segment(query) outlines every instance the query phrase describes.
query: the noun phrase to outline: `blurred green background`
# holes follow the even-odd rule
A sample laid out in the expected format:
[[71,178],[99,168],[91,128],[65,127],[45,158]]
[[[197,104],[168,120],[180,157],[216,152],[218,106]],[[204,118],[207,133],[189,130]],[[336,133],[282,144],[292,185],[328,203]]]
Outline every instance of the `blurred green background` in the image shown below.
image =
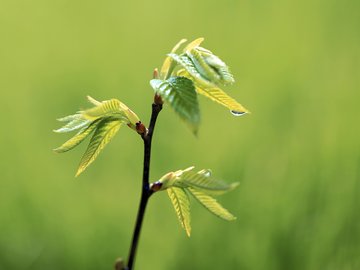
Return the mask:
[[228,223],[214,217],[197,204],[192,205],[192,236],[189,240],[181,228],[165,192],[153,197],[150,202],[141,236],[136,265],[136,269],[347,269],[360,269],[360,93],[360,1],[307,0],[303,1],[228,0],[220,1],[112,1],[24,1],[2,0],[0,4],[0,95],[1,99],[0,214],[0,269],[111,269],[116,257],[127,257],[140,194],[142,162],[142,141],[129,129],[123,128],[93,165],[76,180],[73,175],[86,145],[66,154],[58,155],[50,151],[70,137],[51,132],[60,125],[54,120],[88,106],[84,97],[88,94],[100,100],[116,97],[123,101],[148,124],[153,93],[149,85],[153,68],[161,65],[165,55],[179,39],[205,37],[204,46],[223,58],[232,69],[237,82],[226,90],[253,112],[250,116],[235,118],[224,108],[201,98],[202,122],[199,138],[195,138],[187,128],[167,106],[160,115],[154,138],[151,177],[154,181],[167,172],[195,165],[199,168],[211,168],[216,176],[227,181],[241,181],[237,190],[218,199],[238,217],[237,222]]

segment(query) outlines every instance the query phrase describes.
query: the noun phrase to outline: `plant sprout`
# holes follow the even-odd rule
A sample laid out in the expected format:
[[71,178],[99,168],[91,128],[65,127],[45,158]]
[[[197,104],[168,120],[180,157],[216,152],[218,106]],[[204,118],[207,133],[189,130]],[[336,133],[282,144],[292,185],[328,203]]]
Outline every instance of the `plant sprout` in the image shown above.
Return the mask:
[[198,95],[204,96],[228,109],[236,117],[250,112],[220,88],[235,83],[234,78],[228,66],[217,56],[207,49],[200,46],[204,39],[199,38],[185,45],[186,40],[182,39],[167,55],[160,70],[156,69],[150,84],[155,93],[150,123],[148,128],[142,123],[137,115],[123,103],[117,99],[98,101],[88,95],[89,102],[94,106],[59,119],[65,125],[54,131],[58,133],[78,132],[54,151],[58,153],[62,153],[71,150],[84,141],[87,137],[91,137],[87,148],[81,159],[76,175],[78,176],[93,162],[122,126],[127,126],[140,135],[144,143],[144,163],[141,196],[139,208],[128,259],[126,264],[122,259],[116,262],[115,269],[132,270],[134,266],[136,252],[144,215],[148,200],[154,193],[166,190],[182,227],[189,237],[191,233],[190,218],[190,203],[189,196],[191,196],[209,211],[220,218],[229,221],[236,220],[235,216],[218,203],[214,196],[221,195],[237,187],[238,183],[228,184],[213,177],[211,170],[207,169],[196,171],[194,167],[167,173],[158,180],[150,184],[149,180],[152,138],[158,115],[163,107],[163,102],[167,103],[180,118],[184,121],[194,134],[197,134],[201,120]]

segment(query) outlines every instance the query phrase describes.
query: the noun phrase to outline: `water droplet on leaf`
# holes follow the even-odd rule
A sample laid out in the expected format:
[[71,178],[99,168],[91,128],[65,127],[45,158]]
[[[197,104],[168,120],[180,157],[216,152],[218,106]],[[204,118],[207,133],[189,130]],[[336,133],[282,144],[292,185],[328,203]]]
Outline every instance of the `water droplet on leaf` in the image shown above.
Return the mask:
[[233,110],[230,111],[232,115],[237,116],[241,116],[247,113],[245,112],[241,112]]

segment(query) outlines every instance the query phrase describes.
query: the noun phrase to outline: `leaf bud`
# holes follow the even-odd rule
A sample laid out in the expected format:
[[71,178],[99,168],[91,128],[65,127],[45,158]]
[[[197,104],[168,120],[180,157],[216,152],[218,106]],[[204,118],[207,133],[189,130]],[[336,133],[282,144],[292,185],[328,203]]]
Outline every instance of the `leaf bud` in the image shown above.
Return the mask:
[[144,124],[140,123],[142,122],[140,121],[135,124],[135,125],[137,133],[141,135],[146,133],[147,130]]
[[156,93],[154,97],[154,103],[157,105],[162,105],[163,104],[163,100],[161,96],[160,95]]

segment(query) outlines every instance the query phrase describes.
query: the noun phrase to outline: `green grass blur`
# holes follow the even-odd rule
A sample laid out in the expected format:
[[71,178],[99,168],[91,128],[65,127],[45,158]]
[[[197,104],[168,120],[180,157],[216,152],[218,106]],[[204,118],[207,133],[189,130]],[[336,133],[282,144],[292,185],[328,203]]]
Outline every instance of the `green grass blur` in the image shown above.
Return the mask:
[[85,148],[85,144],[66,154],[59,155],[50,151],[69,137],[51,132],[60,125],[54,120],[87,106],[86,94],[102,100],[114,97],[123,101],[148,124],[153,93],[149,85],[153,68],[161,65],[165,55],[179,39],[205,37],[204,45],[222,58],[231,67],[237,81],[235,85],[227,88],[228,92],[253,112],[250,116],[235,118],[224,108],[201,97],[202,123],[197,139],[167,106],[160,115],[154,138],[151,177],[154,181],[166,172],[194,165],[198,168],[211,168],[220,179],[242,182],[238,189],[220,198],[220,202],[238,217],[237,222],[227,223],[211,215],[195,203],[192,207],[192,236],[189,240],[180,227],[166,193],[155,196],[150,201],[140,241],[136,269],[234,269],[265,270],[314,269],[345,270],[360,269],[360,93],[360,0],[272,1],[259,0],[141,1],[17,1],[3,0],[0,5],[0,95],[1,99],[0,204],[0,269],[110,269],[117,256],[127,257],[139,198],[142,163],[142,141],[130,129],[124,128],[83,175],[74,180],[76,167]]

